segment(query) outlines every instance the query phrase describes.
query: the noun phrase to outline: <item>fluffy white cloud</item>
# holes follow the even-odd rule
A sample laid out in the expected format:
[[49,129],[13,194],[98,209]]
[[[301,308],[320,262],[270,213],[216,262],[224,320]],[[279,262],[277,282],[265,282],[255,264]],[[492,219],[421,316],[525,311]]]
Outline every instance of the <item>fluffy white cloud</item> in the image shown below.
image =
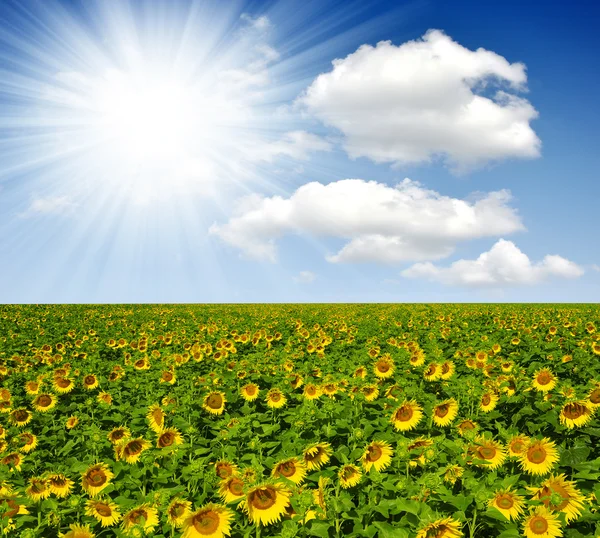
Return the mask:
[[254,194],[240,200],[231,219],[224,225],[213,224],[209,231],[225,242],[239,249],[249,257],[261,260],[276,261],[276,240],[286,234],[306,234],[316,237],[339,238],[347,242],[340,251],[328,257],[329,262],[368,262],[395,263],[405,261],[434,260],[450,255],[458,241],[482,237],[503,235],[524,229],[516,210],[508,205],[512,196],[505,190],[488,193],[473,201],[452,198],[424,188],[419,182],[406,179],[394,187],[373,181],[368,182],[361,179],[345,179],[325,185],[313,182],[301,186],[288,198],[277,196],[268,198]]
[[295,282],[300,283],[308,284],[313,282],[316,278],[316,276],[313,272],[309,271],[301,271],[298,276],[297,276],[293,278]]
[[535,284],[549,277],[576,278],[584,273],[583,269],[574,263],[558,255],[548,255],[540,262],[534,263],[511,241],[500,239],[488,252],[484,252],[475,260],[459,260],[445,268],[436,266],[429,262],[416,264],[402,272],[402,276],[412,278],[425,278],[449,285],[457,285],[479,287],[484,287]]
[[20,214],[21,217],[31,217],[37,215],[59,215],[68,214],[74,211],[76,204],[67,196],[49,196],[47,197],[41,197],[33,198],[25,211]]
[[[420,39],[395,46],[389,41],[379,42],[376,47],[364,45],[345,58],[333,60],[333,70],[317,77],[296,103],[327,124],[340,130],[345,136],[345,149],[352,158],[365,156],[379,163],[387,162],[397,164],[426,162],[436,157],[443,157],[456,172],[463,172],[488,162],[509,158],[531,158],[539,156],[541,143],[528,123],[539,115],[528,101],[508,91],[526,90],[526,70],[522,63],[509,63],[504,57],[481,48],[472,51],[460,45],[439,30],[430,30]],[[496,86],[493,96],[486,96],[484,90],[489,94],[491,84]]]

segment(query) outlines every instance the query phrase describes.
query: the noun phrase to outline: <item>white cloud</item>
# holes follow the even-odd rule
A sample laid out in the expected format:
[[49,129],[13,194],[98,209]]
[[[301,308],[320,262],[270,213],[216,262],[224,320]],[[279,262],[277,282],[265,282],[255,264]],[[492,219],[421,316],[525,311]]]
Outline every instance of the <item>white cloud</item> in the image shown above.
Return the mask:
[[298,283],[303,283],[307,284],[312,283],[316,279],[316,275],[313,272],[309,271],[301,271],[298,276],[294,277],[293,280]]
[[281,139],[275,142],[258,145],[252,153],[252,158],[269,162],[272,162],[273,158],[279,155],[285,155],[293,159],[300,160],[307,160],[310,152],[321,151],[331,151],[331,144],[327,141],[316,135],[303,131],[292,131],[285,133]]
[[549,277],[574,278],[581,276],[584,272],[582,268],[574,263],[558,255],[547,255],[541,262],[533,263],[513,242],[500,239],[488,252],[484,252],[475,260],[459,260],[445,268],[436,266],[429,262],[416,264],[402,272],[402,276],[410,278],[424,278],[450,285],[456,285],[478,287],[487,287],[534,284],[542,281]]
[[508,191],[492,192],[470,201],[443,196],[432,190],[427,190],[418,182],[406,179],[394,187],[373,181],[368,182],[361,179],[345,179],[325,185],[313,182],[301,186],[288,198],[274,196],[269,198],[254,194],[239,200],[231,219],[224,225],[213,224],[209,232],[252,258],[274,262],[276,258],[276,240],[287,234],[306,234],[317,237],[332,237],[347,241],[339,252],[326,258],[331,262],[367,262],[396,263],[404,261],[435,260],[452,254],[456,242],[481,237],[504,235],[524,229],[516,210],[508,205],[512,197]]
[[31,217],[37,215],[62,215],[72,213],[77,205],[67,196],[50,196],[48,197],[43,197],[33,198],[25,211],[20,214],[21,217]]
[[[378,163],[402,164],[427,162],[441,156],[457,172],[463,172],[490,162],[510,158],[531,158],[539,156],[541,143],[529,123],[539,115],[528,101],[509,92],[526,90],[526,69],[522,63],[509,63],[504,57],[482,48],[472,51],[460,45],[439,30],[430,30],[420,39],[395,46],[389,41],[379,42],[376,47],[364,45],[345,58],[333,60],[333,70],[317,77],[296,103],[328,125],[339,129],[345,136],[344,148],[352,158],[367,157]],[[492,85],[497,89],[491,97],[483,95],[484,90],[489,94]]]

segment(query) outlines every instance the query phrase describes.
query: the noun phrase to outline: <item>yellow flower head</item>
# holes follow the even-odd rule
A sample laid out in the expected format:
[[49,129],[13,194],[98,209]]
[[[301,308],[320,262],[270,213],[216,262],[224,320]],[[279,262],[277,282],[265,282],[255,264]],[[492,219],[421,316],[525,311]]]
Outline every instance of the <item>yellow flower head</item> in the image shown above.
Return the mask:
[[99,523],[100,521],[102,527],[109,527],[119,522],[121,515],[116,504],[109,499],[92,500],[87,501],[85,511],[86,515],[94,517]]
[[338,479],[339,477],[341,488],[348,489],[355,486],[360,482],[362,475],[360,468],[355,465],[351,464],[347,464],[342,466],[338,472]]
[[267,406],[274,409],[283,407],[286,403],[287,399],[281,391],[281,390],[277,388],[273,388],[268,391],[266,398]]
[[222,538],[230,535],[230,523],[235,514],[227,507],[217,504],[210,503],[192,513],[190,513],[184,521],[182,526],[183,530],[182,538]]
[[489,502],[489,506],[497,509],[509,520],[514,520],[519,519],[524,509],[525,503],[523,497],[513,492],[509,489],[504,489],[495,492],[494,497]]
[[437,426],[444,427],[449,425],[453,422],[456,417],[458,413],[458,405],[455,399],[451,398],[434,406],[433,411],[433,421]]
[[151,429],[156,433],[160,433],[163,429],[165,424],[165,418],[166,414],[158,404],[154,404],[149,407],[146,417]]
[[531,440],[526,449],[519,457],[521,467],[529,474],[540,475],[544,475],[550,472],[553,466],[559,459],[559,455],[554,442],[547,438],[540,440]]
[[393,451],[389,444],[384,441],[372,441],[366,448],[360,460],[366,473],[373,467],[378,471],[381,471],[390,465]]
[[330,461],[330,457],[333,452],[329,443],[319,443],[310,446],[304,451],[303,458],[307,468],[309,471],[313,470],[317,470]]
[[391,420],[394,427],[397,431],[408,431],[415,428],[423,417],[422,408],[418,405],[416,401],[412,400],[409,401],[405,400],[403,404],[396,409],[392,415]]
[[190,516],[192,503],[189,501],[178,498],[172,500],[167,509],[167,521],[172,527],[179,528],[183,525],[186,519]]
[[249,383],[241,388],[240,393],[244,400],[251,402],[257,399],[259,395],[260,390],[257,384],[253,383]]
[[123,518],[121,527],[123,531],[128,532],[132,527],[141,526],[146,534],[150,534],[159,523],[158,516],[158,511],[146,503],[131,510],[124,515]]
[[246,497],[240,505],[248,515],[250,522],[259,525],[267,525],[278,522],[285,513],[290,501],[291,492],[282,485],[275,483],[265,483],[253,487],[248,490]]
[[206,395],[203,402],[202,407],[211,414],[218,415],[222,414],[224,412],[226,400],[224,392],[214,391]]
[[223,480],[219,487],[219,494],[226,504],[237,501],[243,498],[244,496],[245,483],[239,476],[232,476]]
[[81,484],[85,492],[94,497],[107,487],[114,475],[105,463],[99,463],[89,467],[82,475]]
[[284,477],[289,480],[290,480],[296,484],[302,483],[307,473],[306,467],[305,463],[297,458],[293,457],[282,460],[276,463],[272,471],[272,477],[275,478]]
[[[532,488],[534,492],[534,498],[542,501],[545,507],[554,512],[562,512],[565,514],[567,523],[578,518],[581,514],[584,504],[585,497],[577,490],[575,482],[566,480],[566,475],[562,474],[555,476],[551,476],[543,482],[540,488]],[[553,495],[557,497],[557,502],[554,502]]]
[[450,517],[442,519],[439,519],[420,528],[415,538],[458,538],[464,535],[461,530],[461,523]]
[[558,518],[555,516],[543,506],[540,506],[530,513],[530,514],[523,522],[523,530],[525,538],[556,538],[562,536],[562,532]]
[[64,498],[68,497],[70,493],[74,483],[73,481],[62,474],[52,474],[47,477],[47,482],[50,489],[51,493],[55,495],[59,498]]
[[551,390],[556,386],[557,380],[555,376],[552,373],[549,368],[542,368],[535,373],[533,379],[533,386],[535,390],[543,392],[547,392]]
[[502,465],[507,456],[505,449],[501,444],[495,441],[481,437],[476,439],[476,444],[470,447],[469,450],[470,454],[475,458],[479,460],[484,460],[485,463],[478,464],[480,467],[488,469],[495,469]]
[[595,410],[591,404],[587,401],[578,401],[565,404],[562,409],[559,416],[560,422],[568,428],[573,429],[587,424],[593,417]]

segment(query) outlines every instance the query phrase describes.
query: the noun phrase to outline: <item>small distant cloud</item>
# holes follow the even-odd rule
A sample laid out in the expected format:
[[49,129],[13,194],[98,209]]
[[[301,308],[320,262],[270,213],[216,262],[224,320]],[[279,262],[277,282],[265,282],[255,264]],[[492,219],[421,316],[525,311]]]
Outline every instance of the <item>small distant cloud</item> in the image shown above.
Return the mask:
[[600,272],[600,265],[594,264],[593,263],[590,267],[591,269],[595,271]]
[[38,197],[31,200],[30,204],[26,210],[19,215],[22,217],[32,217],[38,215],[63,215],[72,213],[77,205],[67,196],[50,196],[48,197]]
[[328,141],[316,135],[303,131],[299,130],[285,133],[280,140],[262,145],[256,147],[251,158],[268,162],[272,162],[275,157],[283,155],[296,160],[307,160],[310,153],[319,151],[326,152],[331,151],[332,147]]
[[257,30],[262,31],[268,30],[271,26],[271,23],[268,17],[264,15],[256,17],[254,17],[244,12],[240,17],[240,19],[246,22],[251,27]]
[[572,279],[580,277],[585,272],[580,266],[558,255],[547,255],[541,262],[532,263],[528,256],[519,249],[513,242],[500,239],[488,252],[484,252],[476,260],[468,260],[462,259],[453,263],[448,267],[440,267],[428,262],[415,264],[402,272],[401,275],[408,278],[423,278],[434,281],[438,281],[444,284],[471,287],[492,287],[518,285],[535,285],[550,277],[555,277]]
[[316,276],[313,272],[309,271],[302,271],[295,277],[293,277],[293,280],[298,283],[302,283],[307,284],[314,282],[316,278]]

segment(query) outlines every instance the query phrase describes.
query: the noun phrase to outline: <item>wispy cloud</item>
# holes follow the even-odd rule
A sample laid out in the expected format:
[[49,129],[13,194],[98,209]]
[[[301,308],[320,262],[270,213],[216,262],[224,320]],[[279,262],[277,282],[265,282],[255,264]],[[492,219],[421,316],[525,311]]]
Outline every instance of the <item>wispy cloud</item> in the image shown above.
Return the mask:
[[306,271],[301,271],[297,276],[293,277],[293,280],[298,283],[308,284],[314,282],[316,278],[316,276],[313,272],[305,270]]
[[75,209],[77,205],[67,196],[50,196],[48,197],[36,197],[32,199],[26,210],[19,214],[20,217],[24,218],[42,215],[62,215],[71,214]]

